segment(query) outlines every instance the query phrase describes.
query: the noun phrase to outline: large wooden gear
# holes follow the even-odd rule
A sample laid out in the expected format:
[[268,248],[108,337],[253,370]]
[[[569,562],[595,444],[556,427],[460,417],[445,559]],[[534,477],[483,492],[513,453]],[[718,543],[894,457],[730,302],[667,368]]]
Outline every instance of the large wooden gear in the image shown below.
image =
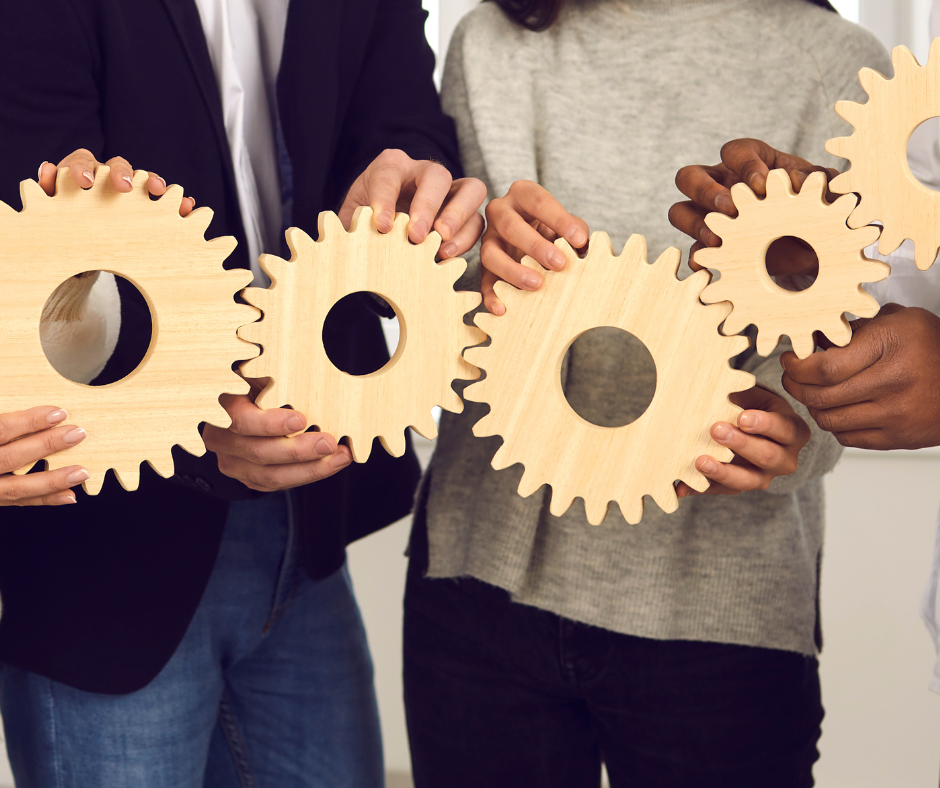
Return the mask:
[[[109,179],[109,167],[101,166],[90,189],[82,190],[64,168],[58,171],[55,196],[49,198],[34,180],[21,183],[22,212],[0,203],[0,336],[0,365],[6,378],[0,390],[0,413],[34,408],[38,400],[67,407],[72,422],[85,428],[88,437],[81,443],[45,459],[50,470],[80,463],[90,474],[83,487],[90,494],[98,493],[110,468],[126,490],[138,488],[141,462],[147,461],[164,478],[175,472],[171,448],[175,443],[197,456],[206,452],[198,427],[203,421],[227,428],[232,422],[218,400],[220,392],[248,393],[248,384],[232,371],[232,364],[255,354],[256,349],[236,337],[236,328],[258,317],[255,309],[234,303],[234,294],[251,279],[248,270],[225,271],[221,265],[236,245],[233,237],[204,240],[213,211],[203,207],[184,218],[178,216],[183,188],[171,185],[160,200],[151,200],[147,189],[148,172],[135,171],[131,193],[117,193]],[[88,270],[105,270],[126,278],[139,289],[149,304],[154,329],[150,347],[138,368],[122,380],[103,386],[88,386],[65,379],[49,363],[40,344],[40,318],[47,298],[64,280]]]
[[[854,195],[843,195],[831,204],[826,200],[826,176],[819,172],[809,175],[798,194],[793,191],[789,175],[783,170],[773,170],[767,176],[766,197],[760,200],[746,184],[737,184],[730,190],[739,215],[733,219],[722,213],[710,213],[704,221],[722,240],[721,246],[703,249],[696,253],[696,261],[708,268],[718,270],[722,276],[703,290],[701,298],[706,303],[730,302],[734,306],[722,329],[727,336],[739,333],[752,323],[757,329],[757,352],[765,356],[772,353],[782,335],[789,336],[795,353],[803,359],[815,351],[814,331],[822,331],[835,345],[846,346],[853,333],[844,312],[871,318],[879,309],[876,300],[862,289],[861,283],[880,281],[891,271],[888,265],[865,258],[863,250],[878,238],[878,227],[849,230],[845,221],[857,203]],[[785,236],[798,236],[813,248],[819,260],[818,276],[811,286],[801,291],[786,290],[775,283],[768,272],[764,261],[771,243]]]
[[[568,261],[563,272],[543,272],[545,282],[537,292],[525,292],[499,281],[495,287],[507,310],[502,317],[479,313],[475,322],[493,338],[490,346],[467,349],[466,358],[486,371],[486,378],[466,388],[465,399],[489,404],[492,410],[472,428],[477,437],[499,435],[505,440],[491,462],[496,470],[520,462],[526,468],[518,489],[521,496],[532,495],[543,483],[552,486],[551,514],[562,515],[579,495],[584,500],[588,522],[598,525],[606,516],[610,501],[616,501],[628,523],[639,523],[643,513],[643,496],[648,493],[667,514],[679,506],[673,482],[680,480],[701,492],[710,484],[693,463],[704,452],[723,462],[732,460],[732,451],[712,441],[708,430],[717,421],[733,421],[741,410],[729,401],[728,394],[754,386],[754,376],[731,368],[728,360],[748,347],[746,337],[722,337],[717,328],[728,313],[728,305],[704,306],[698,299],[710,276],[702,271],[680,282],[676,277],[681,253],[671,247],[652,266],[647,263],[645,238],[632,235],[620,256],[615,256],[606,233],[593,234],[587,256],[581,260],[564,240],[555,242]],[[656,391],[648,408],[635,422],[616,428],[599,427],[581,418],[566,401],[560,377],[562,363],[571,344],[585,332],[604,325],[628,331],[644,343],[656,364]],[[538,270],[537,262],[526,257],[522,264]]]
[[[456,292],[453,287],[466,268],[466,262],[458,257],[439,264],[434,261],[442,240],[434,231],[420,244],[411,244],[407,237],[408,215],[397,213],[391,231],[382,235],[373,226],[371,208],[357,209],[348,234],[335,214],[326,211],[319,216],[319,240],[315,242],[297,227],[287,230],[287,239],[292,255],[289,261],[263,254],[260,264],[273,281],[269,289],[247,288],[243,297],[263,311],[263,320],[240,329],[240,337],[262,346],[262,354],[241,367],[247,377],[272,379],[255,401],[261,407],[290,406],[302,412],[311,424],[339,439],[346,436],[355,462],[367,461],[375,437],[393,457],[405,452],[405,431],[409,426],[431,440],[438,432],[432,413],[435,406],[459,413],[464,405],[450,385],[456,379],[474,380],[480,373],[460,355],[465,348],[486,340],[479,330],[462,322],[465,314],[480,304],[480,293]],[[327,356],[322,341],[323,324],[336,301],[356,292],[371,292],[384,298],[396,312],[401,330],[398,348],[386,366],[370,374],[356,377],[338,369]]]
[[933,264],[940,248],[940,194],[920,183],[910,171],[907,154],[910,138],[919,125],[930,118],[940,116],[940,39],[935,39],[930,49],[927,65],[921,67],[912,53],[902,45],[893,50],[894,77],[890,80],[868,67],[859,71],[859,78],[870,99],[864,104],[843,100],[836,104],[836,112],[856,128],[851,136],[829,140],[825,147],[831,154],[851,160],[851,168],[834,179],[829,188],[840,193],[858,193],[861,200],[849,219],[849,227],[858,228],[879,220],[883,225],[878,251],[885,255],[892,253],[908,238],[914,241],[916,266],[923,271]]

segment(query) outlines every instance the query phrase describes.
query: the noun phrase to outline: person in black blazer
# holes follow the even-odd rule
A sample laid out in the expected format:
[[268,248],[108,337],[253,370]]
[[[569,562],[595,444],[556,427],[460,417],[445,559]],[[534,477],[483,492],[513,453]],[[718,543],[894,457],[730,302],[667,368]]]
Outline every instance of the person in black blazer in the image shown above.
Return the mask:
[[[246,396],[225,402],[237,425],[230,431],[206,428],[204,438],[214,451],[197,458],[175,448],[176,476],[164,481],[145,465],[139,491],[125,492],[111,475],[98,497],[75,490],[76,504],[15,508],[0,511],[0,697],[11,758],[19,786],[277,785],[371,784],[366,770],[348,774],[336,763],[345,760],[371,760],[374,767],[377,742],[371,667],[344,571],[345,546],[409,513],[419,469],[412,450],[394,460],[382,450],[334,475],[304,434],[299,462],[263,469],[252,458],[280,464],[290,410],[261,413]],[[244,232],[219,91],[195,0],[34,0],[0,7],[0,200],[18,208],[17,182],[35,176],[38,163],[68,158],[78,179],[96,160],[114,159],[114,178],[129,170],[128,161],[181,185],[216,212],[206,237],[235,235],[240,243],[225,267],[248,267]],[[432,80],[433,56],[422,34],[425,16],[419,0],[291,0],[277,85],[279,120],[293,175],[292,223],[316,237],[317,213],[337,209],[346,222],[357,203],[375,207],[380,231],[390,210],[412,210],[411,240],[419,241],[434,226],[444,237],[448,257],[464,253],[480,236],[482,185],[461,177],[451,119],[442,114]],[[300,766],[328,730],[344,728],[339,714],[313,728],[300,705],[314,703],[272,645],[286,628],[311,622],[298,609],[323,606],[325,600],[343,613],[322,624],[305,666],[359,660],[357,713],[372,716],[351,726],[350,753],[317,753],[330,766],[303,776]],[[389,360],[372,304],[353,299],[323,337],[337,365],[356,375]],[[150,338],[142,297],[122,279],[122,334],[99,383],[119,379],[135,367]],[[217,644],[200,651],[207,665],[189,664],[184,687],[177,664],[184,645],[219,622],[202,613],[214,594],[228,600],[229,652]],[[253,703],[272,693],[272,685],[252,687],[254,702],[238,696],[231,673],[240,662],[281,666],[272,670],[278,695],[263,726],[243,720]],[[1,461],[36,459],[59,444],[67,428],[52,426],[38,442],[6,429],[15,416],[0,415]],[[36,489],[65,489],[61,476],[39,470],[25,477],[0,475],[0,502],[32,504]],[[254,563],[272,566],[273,588],[255,587],[241,575],[235,587],[212,585],[248,554]],[[209,731],[189,704],[202,695],[215,721]],[[316,677],[319,689],[343,686],[342,671]],[[265,616],[255,632],[248,611],[263,608]],[[55,173],[46,163],[39,173],[50,189]],[[38,412],[41,418],[68,403],[54,403]],[[332,627],[347,637],[335,651]],[[246,441],[264,448],[246,453]]]

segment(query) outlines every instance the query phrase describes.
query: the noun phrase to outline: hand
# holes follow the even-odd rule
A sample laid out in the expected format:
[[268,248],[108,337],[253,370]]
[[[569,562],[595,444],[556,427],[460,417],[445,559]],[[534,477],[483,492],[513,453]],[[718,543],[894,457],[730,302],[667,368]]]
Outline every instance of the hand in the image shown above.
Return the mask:
[[433,227],[440,235],[443,241],[437,259],[460,256],[473,247],[482,233],[484,221],[478,211],[486,196],[486,186],[476,178],[464,178],[454,181],[449,171],[440,164],[430,161],[416,161],[400,150],[384,150],[352,185],[337,216],[348,230],[355,210],[362,206],[372,206],[375,229],[384,234],[392,228],[395,212],[409,213],[408,237],[415,244],[423,242]]
[[0,415],[0,506],[66,505],[76,503],[75,493],[68,489],[87,480],[89,475],[85,469],[77,465],[24,475],[13,475],[14,470],[32,465],[48,456],[78,444],[87,436],[83,429],[70,425],[62,426],[68,417],[66,411],[53,407],[38,407],[28,410]]
[[568,213],[554,197],[539,184],[529,181],[515,181],[504,198],[493,199],[486,207],[487,226],[481,248],[482,275],[481,288],[484,303],[489,312],[498,316],[504,314],[505,307],[494,292],[495,281],[504,280],[517,288],[533,291],[540,288],[543,280],[541,276],[519,262],[525,254],[532,257],[545,269],[559,271],[566,266],[565,257],[553,242],[563,236],[574,249],[583,249],[588,242],[589,228],[583,220]]
[[792,352],[784,353],[780,360],[785,370],[783,385],[790,394],[805,405],[821,429],[831,432],[842,445],[875,450],[912,449],[940,445],[940,318],[924,309],[888,304],[874,318],[853,321],[854,335],[847,346],[818,352],[801,361]]
[[223,429],[207,424],[202,437],[206,447],[217,454],[219,468],[222,473],[241,482],[251,489],[266,492],[289,489],[324,479],[338,472],[352,461],[351,453],[347,446],[337,444],[334,438],[327,433],[307,432],[299,433],[307,427],[305,417],[297,411],[288,409],[260,410],[253,401],[259,389],[253,383],[252,395],[221,395],[220,402],[232,418],[231,428]]
[[719,443],[732,449],[736,455],[730,463],[721,463],[709,456],[701,456],[696,461],[696,468],[712,482],[704,493],[698,493],[681,481],[677,486],[678,497],[682,498],[693,495],[734,495],[742,492],[767,489],[775,477],[793,474],[797,470],[799,452],[808,443],[811,434],[808,425],[795,411],[786,399],[764,388],[756,387],[731,395],[731,401],[746,409],[738,415],[736,426],[726,422],[718,422],[711,428],[711,436]]
[[[745,183],[760,197],[766,196],[766,177],[771,169],[784,169],[789,173],[794,191],[798,192],[809,175],[814,172],[824,172],[829,180],[839,174],[837,170],[814,165],[801,158],[778,151],[760,140],[742,139],[726,143],[721,150],[722,163],[714,166],[694,165],[680,169],[676,177],[676,186],[690,200],[674,204],[669,211],[669,219],[673,226],[694,239],[689,264],[695,271],[702,268],[694,259],[695,252],[703,248],[720,246],[722,240],[708,228],[703,219],[707,214],[716,211],[732,217],[738,216],[730,190],[736,183]],[[771,276],[815,275],[818,270],[818,259],[811,246],[798,239],[786,239],[769,249],[766,264]],[[836,196],[829,194],[828,199],[833,200]]]
[[[100,164],[92,153],[84,149],[79,149],[63,159],[57,166],[44,161],[38,171],[38,182],[49,197],[54,195],[58,169],[67,167],[76,184],[85,189],[90,188],[94,183],[95,174]],[[117,192],[128,193],[133,189],[133,169],[127,161],[120,157],[115,157],[104,163],[111,168],[110,178]],[[167,185],[164,179],[155,173],[149,173],[148,188],[150,194],[156,197],[162,196],[166,191]],[[184,197],[179,209],[180,215],[184,217],[191,213],[195,205],[194,198]]]

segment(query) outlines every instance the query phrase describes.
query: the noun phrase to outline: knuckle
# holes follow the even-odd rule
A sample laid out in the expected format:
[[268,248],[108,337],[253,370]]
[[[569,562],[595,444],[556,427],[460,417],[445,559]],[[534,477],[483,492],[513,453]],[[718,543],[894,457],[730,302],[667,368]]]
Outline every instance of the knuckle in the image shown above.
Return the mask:
[[264,465],[267,458],[264,444],[260,441],[247,441],[241,448],[241,453],[246,460],[256,465]]
[[263,486],[266,490],[277,490],[280,486],[280,481],[277,469],[269,467],[264,467],[261,471],[256,474],[255,478],[256,482]]

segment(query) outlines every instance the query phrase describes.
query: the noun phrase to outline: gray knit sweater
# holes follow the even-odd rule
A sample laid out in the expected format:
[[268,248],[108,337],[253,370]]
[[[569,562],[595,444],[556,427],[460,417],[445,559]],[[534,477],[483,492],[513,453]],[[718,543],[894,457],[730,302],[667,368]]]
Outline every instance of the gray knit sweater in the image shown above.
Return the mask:
[[[607,230],[618,253],[631,232],[647,236],[651,261],[668,245],[687,249],[690,241],[668,225],[668,207],[679,198],[673,178],[683,164],[715,162],[725,140],[752,136],[827,166],[845,165],[824,152],[824,141],[848,131],[832,108],[836,99],[866,100],[856,75],[863,65],[891,74],[890,60],[873,35],[803,0],[572,0],[557,24],[545,33],[532,33],[510,22],[494,3],[484,3],[463,19],[452,40],[444,74],[443,98],[446,111],[456,120],[465,172],[484,180],[491,196],[503,195],[516,179],[537,180],[594,230]],[[548,487],[525,499],[516,494],[522,466],[494,472],[488,463],[502,440],[473,438],[469,429],[487,410],[469,402],[464,415],[444,415],[438,447],[424,484],[432,577],[471,576],[510,591],[514,600],[613,631],[657,639],[700,640],[778,648],[810,654],[817,652],[819,566],[823,535],[823,475],[833,468],[841,452],[836,440],[815,428],[794,475],[776,479],[767,492],[685,499],[674,514],[664,515],[649,498],[641,524],[628,526],[615,505],[601,527],[588,525],[580,498],[562,518],[548,514]],[[622,424],[643,410],[654,382],[639,353],[625,349],[610,332],[593,332],[572,351],[565,374],[567,396],[587,418],[622,417]],[[781,393],[779,354],[766,359],[751,355],[744,365],[765,386]]]

